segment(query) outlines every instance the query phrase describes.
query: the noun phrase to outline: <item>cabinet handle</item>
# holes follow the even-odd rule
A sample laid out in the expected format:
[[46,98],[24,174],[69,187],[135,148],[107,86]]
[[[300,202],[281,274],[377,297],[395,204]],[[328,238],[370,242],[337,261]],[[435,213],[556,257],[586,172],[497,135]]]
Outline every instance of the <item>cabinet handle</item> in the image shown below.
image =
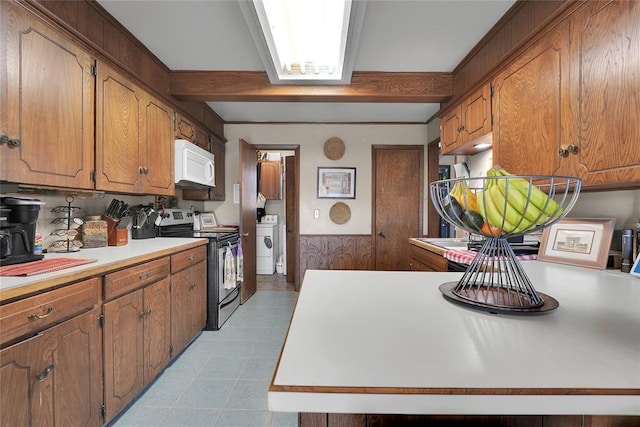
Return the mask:
[[145,272],[141,274],[140,273],[139,278],[140,280],[144,280],[148,278],[149,278],[149,273],[147,272]]
[[149,309],[145,311],[145,315],[148,316],[152,314],[152,310],[150,309]]
[[146,311],[143,310],[143,311],[139,313],[139,318],[142,319],[147,315]]
[[194,257],[193,255],[189,255],[188,259],[190,262],[194,261]]
[[35,314],[37,313],[31,313],[27,315],[28,319],[43,319],[49,316],[53,311],[53,307],[51,306],[50,305],[47,309],[45,314],[41,315]]
[[197,285],[193,282],[189,285],[188,289],[189,287],[189,290],[193,290],[196,286]]
[[147,174],[149,173],[149,169],[146,167],[144,167],[144,173]]
[[244,233],[243,232],[242,237],[249,237],[249,233]]
[[49,365],[42,371],[36,375],[36,379],[39,381],[43,381],[47,378],[49,374],[53,372],[54,368],[54,365],[52,364],[50,365]]
[[139,174],[144,174],[144,168],[141,166],[139,166]]
[[0,145],[7,143],[7,145],[9,141],[9,137],[7,135],[3,134],[1,135],[0,136]]
[[378,231],[380,232],[377,232],[377,236],[382,238],[386,238],[386,237],[382,231]]
[[562,157],[568,157],[569,154],[577,154],[579,150],[579,147],[575,145],[571,144],[566,147],[567,148],[561,147],[559,150],[559,155]]

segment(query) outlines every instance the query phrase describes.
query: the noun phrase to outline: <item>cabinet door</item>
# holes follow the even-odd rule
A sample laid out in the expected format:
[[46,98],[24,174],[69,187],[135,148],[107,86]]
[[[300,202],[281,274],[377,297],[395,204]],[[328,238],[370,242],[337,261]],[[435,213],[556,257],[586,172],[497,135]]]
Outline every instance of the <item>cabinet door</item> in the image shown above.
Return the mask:
[[569,42],[568,23],[561,24],[503,70],[494,80],[493,112],[494,116],[493,131],[493,150],[494,164],[500,164],[508,171],[515,174],[556,174],[561,166],[561,159],[558,153],[559,148],[574,141],[575,133],[570,131],[573,123],[568,114],[571,110],[571,95],[565,80],[569,78]]
[[44,333],[49,336],[47,351],[51,350],[51,358],[54,369],[52,373],[54,397],[54,412],[55,424],[61,426],[75,425],[80,426],[99,426],[103,424],[100,410],[103,400],[102,361],[102,331],[99,327],[98,322],[101,311],[99,307],[63,323]]
[[130,402],[144,386],[143,368],[144,356],[144,325],[143,290],[139,290],[104,304],[104,383],[105,394],[104,398],[107,414],[105,422],[109,420]]
[[141,157],[143,192],[148,194],[175,195],[174,178],[174,164],[173,111],[166,105],[149,94],[145,94],[145,98],[142,120],[141,147],[140,151]]
[[571,81],[577,85],[576,94],[573,98],[579,104],[576,110],[579,114],[578,153],[569,155],[569,159],[577,162],[584,186],[595,186],[617,184],[638,185],[640,181],[640,65],[640,5],[636,2],[614,1],[610,2],[589,2],[576,14],[572,28],[572,37],[575,47],[573,58],[577,64],[574,68],[580,75]]
[[441,150],[442,154],[446,154],[452,150],[453,150],[462,144],[462,133],[461,135],[462,120],[460,107],[456,107],[441,118]]
[[45,337],[38,335],[30,339],[11,346],[0,351],[0,403],[0,426],[52,426],[54,422],[53,415],[52,376],[45,375],[47,368],[53,365],[53,361],[45,356]]
[[171,334],[171,328],[170,317],[171,309],[169,285],[169,277],[145,288],[144,291],[144,384],[146,385],[158,375],[167,364],[170,358]]
[[179,353],[199,331],[203,329],[206,323],[206,302],[207,298],[206,283],[206,262],[201,262],[172,276],[171,320],[172,328],[172,343],[174,347],[175,354]]
[[464,141],[470,141],[476,138],[491,132],[491,90],[490,85],[486,84],[481,88],[465,99],[461,107],[461,111],[463,120],[463,124],[461,130]]
[[213,138],[212,145],[214,155],[215,167],[215,187],[210,189],[210,200],[225,201],[225,152],[226,148],[224,143]]
[[266,199],[281,199],[281,163],[278,161],[260,161],[259,191],[263,194]]
[[195,125],[188,119],[181,114],[176,112],[176,118],[175,135],[176,139],[183,139],[188,141],[193,142],[195,135]]
[[136,193],[142,190],[141,174],[143,165],[140,164],[141,126],[140,121],[142,106],[144,101],[142,91],[128,79],[102,62],[98,62],[97,75],[96,142],[96,190],[117,191],[128,193]]
[[0,133],[19,143],[0,145],[0,179],[15,182],[89,189],[94,187],[91,177],[93,166],[95,81],[92,72],[95,59],[50,27],[15,3],[3,1],[0,4],[2,20],[1,38],[6,45],[0,77],[0,87],[7,90],[0,94]]

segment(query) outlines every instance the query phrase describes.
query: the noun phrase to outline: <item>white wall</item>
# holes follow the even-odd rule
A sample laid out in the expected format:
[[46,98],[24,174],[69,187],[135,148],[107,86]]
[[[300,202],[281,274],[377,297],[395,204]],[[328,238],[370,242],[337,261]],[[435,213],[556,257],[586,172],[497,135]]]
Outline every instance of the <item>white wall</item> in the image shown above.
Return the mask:
[[[214,210],[220,223],[239,224],[239,206],[233,203],[233,185],[239,181],[238,141],[241,138],[252,144],[259,145],[279,144],[300,146],[300,234],[371,234],[371,145],[425,145],[425,166],[427,162],[426,145],[429,141],[426,124],[394,125],[307,124],[225,124],[225,135],[228,140],[226,146],[225,169],[227,199],[223,202],[205,202],[205,210]],[[342,225],[334,224],[329,217],[329,209],[338,200],[316,198],[317,170],[318,166],[339,167],[356,167],[356,200],[346,199],[341,200],[349,205],[352,213],[350,221]],[[346,147],[344,156],[340,160],[333,161],[326,158],[323,152],[324,141],[333,136],[341,137]],[[313,219],[313,209],[320,209],[320,219]],[[426,169],[425,171],[425,190],[426,186]],[[424,220],[426,225],[426,207]]]

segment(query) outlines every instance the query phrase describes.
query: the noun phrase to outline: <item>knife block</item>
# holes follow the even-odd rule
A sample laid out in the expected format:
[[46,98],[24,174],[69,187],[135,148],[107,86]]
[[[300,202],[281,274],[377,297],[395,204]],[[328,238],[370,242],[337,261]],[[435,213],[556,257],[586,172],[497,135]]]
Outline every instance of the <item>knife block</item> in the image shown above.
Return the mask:
[[102,219],[107,222],[107,228],[108,242],[107,240],[109,246],[120,246],[128,244],[128,232],[127,228],[121,229],[116,228],[118,222],[107,216],[102,216]]

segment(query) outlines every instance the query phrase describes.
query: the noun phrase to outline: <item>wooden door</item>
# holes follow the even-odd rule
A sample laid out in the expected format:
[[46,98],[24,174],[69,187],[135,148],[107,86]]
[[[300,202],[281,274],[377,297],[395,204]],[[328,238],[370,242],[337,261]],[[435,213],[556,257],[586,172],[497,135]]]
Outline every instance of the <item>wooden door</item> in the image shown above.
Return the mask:
[[144,371],[143,367],[144,355],[144,334],[143,291],[139,290],[104,304],[104,385],[105,393],[104,400],[107,412],[105,421],[109,420],[133,399],[144,386]]
[[[439,138],[429,143],[427,147],[427,181],[429,185],[439,179],[439,162],[440,150],[439,148],[440,140]],[[427,236],[433,238],[439,237],[440,223],[440,217],[431,199],[429,186],[425,190],[425,196],[428,200],[427,209]]]
[[13,2],[1,1],[0,5],[3,24],[0,37],[6,45],[0,72],[0,128],[0,134],[8,137],[11,143],[0,146],[0,179],[15,182],[88,189],[95,187],[90,175],[93,169],[95,81],[92,71],[95,59],[59,33]]
[[494,116],[493,133],[493,152],[494,164],[500,164],[511,173],[518,174],[550,175],[556,173],[561,165],[561,158],[558,154],[559,148],[574,142],[575,132],[570,131],[573,121],[568,118],[571,107],[570,102],[575,102],[565,81],[569,76],[569,42],[568,23],[562,23],[554,31],[547,34],[534,46],[505,68],[494,80],[493,112]]
[[408,239],[414,237],[422,235],[422,225],[423,177],[424,147],[409,145],[383,146],[373,145],[372,150],[372,191],[373,195],[372,220],[373,235],[372,240],[373,264],[375,270],[409,270]]
[[297,146],[294,152],[294,157],[289,156],[285,158],[285,195],[286,247],[286,257],[287,272],[286,282],[295,284],[297,289],[300,283],[299,274],[299,260],[298,258],[299,250],[299,154],[300,148]]
[[[53,415],[52,376],[43,376],[42,372],[54,363],[51,359],[46,357],[45,348],[45,336],[37,335],[32,338],[1,350],[0,355],[0,405],[0,426],[53,426]],[[41,380],[36,379],[37,375],[41,375]]]
[[170,357],[171,335],[171,307],[169,285],[169,279],[168,277],[144,288],[144,335],[144,385],[146,385],[160,373],[168,363]]
[[564,160],[577,163],[578,172],[586,186],[614,184],[638,185],[640,180],[640,4],[636,2],[617,1],[613,2],[588,2],[575,17],[575,23],[571,26],[574,51],[571,56],[576,64],[573,68],[579,75],[570,80],[576,88],[572,99],[580,105],[576,110],[579,114],[578,152]]
[[102,62],[98,62],[97,80],[96,135],[96,190],[117,191],[127,193],[136,193],[141,192],[143,188],[141,178],[143,171],[143,166],[139,160],[144,157],[140,153],[141,141],[141,133],[140,122],[144,100],[144,93],[128,79]]
[[100,411],[103,400],[102,337],[102,330],[97,323],[102,309],[97,308],[63,323],[46,332],[50,337],[51,357],[54,367],[53,373],[54,407],[55,424],[67,426],[73,425],[82,426],[99,426],[103,424]]
[[257,211],[257,162],[256,147],[240,138],[239,143],[240,199],[240,229],[243,252],[243,274],[244,280],[241,287],[241,303],[245,302],[255,293],[257,288],[256,265],[256,233]]
[[174,157],[175,153],[174,146],[173,116],[174,112],[168,106],[149,94],[145,94],[145,103],[142,117],[141,134],[140,140],[142,145],[140,151],[142,158],[140,163],[143,168],[142,173],[143,192],[147,194],[170,195],[175,195],[174,172]]

